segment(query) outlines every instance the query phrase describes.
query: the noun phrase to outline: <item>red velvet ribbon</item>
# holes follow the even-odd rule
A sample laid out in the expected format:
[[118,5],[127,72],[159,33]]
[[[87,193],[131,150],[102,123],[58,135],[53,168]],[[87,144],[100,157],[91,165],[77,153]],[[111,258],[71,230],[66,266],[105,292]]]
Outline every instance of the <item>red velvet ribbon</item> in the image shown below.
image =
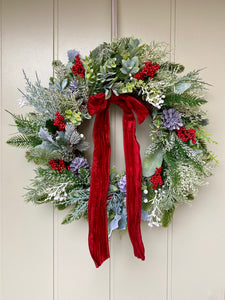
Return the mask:
[[141,210],[142,192],[141,188],[142,174],[142,169],[140,155],[140,147],[135,136],[135,119],[133,112],[137,114],[137,120],[139,124],[145,120],[148,114],[148,110],[135,98],[126,94],[116,96],[113,94],[110,99],[106,100],[104,93],[90,96],[88,103],[88,110],[90,115],[96,114],[96,117],[93,132],[94,147],[92,168],[91,173],[91,183],[88,207],[89,233],[89,247],[91,255],[97,268],[109,257],[108,232],[107,219],[107,200],[109,183],[110,155],[111,151],[110,142],[109,108],[111,102],[123,109],[123,130],[124,148],[126,168],[127,193],[126,197],[127,217],[128,232],[133,246],[135,256],[145,260],[144,247],[142,240],[140,224],[141,222]]

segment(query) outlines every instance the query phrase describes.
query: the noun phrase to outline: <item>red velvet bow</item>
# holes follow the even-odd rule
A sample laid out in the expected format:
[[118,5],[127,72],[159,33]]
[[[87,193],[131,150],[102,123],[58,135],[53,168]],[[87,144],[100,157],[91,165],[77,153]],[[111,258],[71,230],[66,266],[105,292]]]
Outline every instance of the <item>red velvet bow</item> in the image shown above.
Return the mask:
[[106,209],[109,183],[110,155],[111,152],[110,143],[109,107],[111,102],[123,109],[123,130],[124,148],[126,167],[127,193],[126,197],[127,217],[128,230],[131,242],[132,242],[135,256],[144,260],[145,258],[140,226],[141,220],[141,209],[142,193],[141,189],[142,173],[142,169],[140,155],[140,148],[135,136],[135,119],[133,112],[137,114],[137,120],[139,124],[144,121],[148,114],[148,110],[136,99],[126,94],[116,96],[113,94],[110,99],[106,100],[104,93],[90,96],[88,103],[88,110],[90,115],[96,114],[96,117],[93,132],[94,147],[92,168],[91,173],[91,183],[89,200],[88,205],[89,233],[89,247],[91,255],[98,268],[109,256],[107,217]]

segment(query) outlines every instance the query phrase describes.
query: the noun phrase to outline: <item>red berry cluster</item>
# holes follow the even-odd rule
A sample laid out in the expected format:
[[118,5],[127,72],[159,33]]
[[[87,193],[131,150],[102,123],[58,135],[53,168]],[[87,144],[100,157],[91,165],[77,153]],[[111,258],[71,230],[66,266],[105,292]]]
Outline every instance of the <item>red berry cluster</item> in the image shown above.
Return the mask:
[[155,191],[157,187],[163,185],[163,181],[161,175],[161,174],[163,167],[159,167],[161,168],[156,168],[155,174],[153,175],[149,181],[153,183],[153,188]]
[[75,59],[76,57],[76,59],[74,63],[74,66],[72,67],[72,71],[75,75],[79,75],[80,77],[84,78],[85,69],[84,68],[79,55],[76,55]]
[[68,165],[67,167],[65,163],[61,158],[58,162],[53,159],[49,161],[48,164],[51,165],[51,169],[56,170],[60,173],[65,170],[68,169],[66,170],[70,170],[70,168]]
[[160,67],[160,65],[158,64],[153,65],[151,62],[145,62],[145,66],[144,66],[142,71],[138,73],[135,74],[134,78],[136,78],[138,80],[144,80],[145,77],[148,77],[153,78],[155,73]]
[[192,128],[191,128],[188,130],[185,129],[185,127],[180,127],[179,130],[176,130],[178,134],[178,138],[179,138],[184,142],[189,141],[187,140],[192,140],[192,143],[195,144],[196,142],[195,138],[196,138],[195,134],[196,130]]
[[65,126],[66,126],[64,122],[63,123],[64,117],[65,116],[61,116],[59,112],[56,112],[55,117],[56,115],[56,119],[55,119],[53,124],[54,126],[58,126],[59,130],[59,131],[63,131],[65,130]]

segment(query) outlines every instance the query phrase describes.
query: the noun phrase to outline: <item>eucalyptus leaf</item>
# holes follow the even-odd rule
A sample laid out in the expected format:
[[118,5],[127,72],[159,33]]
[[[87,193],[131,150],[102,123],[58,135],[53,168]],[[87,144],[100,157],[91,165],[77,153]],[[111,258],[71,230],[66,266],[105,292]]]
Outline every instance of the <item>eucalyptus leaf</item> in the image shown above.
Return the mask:
[[141,219],[144,221],[149,221],[150,217],[149,219],[149,214],[144,210],[142,208],[141,213]]
[[126,208],[123,208],[123,212],[121,216],[121,218],[118,223],[118,230],[125,230],[127,226],[127,217]]
[[83,140],[80,140],[80,142],[76,144],[76,149],[77,149],[82,152],[87,150],[89,147],[89,143]]
[[112,91],[107,89],[106,88],[105,95],[105,99],[109,99],[111,97]]
[[120,69],[123,74],[129,74],[129,69],[124,67],[123,67]]
[[123,74],[133,74],[137,73],[138,69],[138,66],[139,62],[137,57],[133,57],[132,59],[122,60],[122,68],[120,69]]
[[41,145],[36,146],[35,148],[41,148],[45,149],[50,152],[57,150],[59,150],[59,146],[55,143],[51,143],[47,141],[43,141]]
[[191,84],[187,82],[177,82],[179,83],[175,84],[175,89],[177,94],[182,94],[188,89],[191,87]]
[[122,215],[121,218],[118,223],[118,230],[125,230],[127,226],[127,220],[126,216]]
[[118,224],[121,218],[121,215],[117,214],[116,215],[109,225],[110,232],[109,233],[109,237],[110,239],[113,230],[117,229],[119,225]]
[[143,164],[143,176],[148,177],[153,176],[155,172],[157,167],[158,168],[161,167],[163,159],[163,154],[161,148],[153,153],[149,154],[146,158]]
[[49,132],[45,130],[42,128],[40,128],[40,130],[38,134],[38,135],[42,141],[47,141],[51,143],[55,144],[55,143],[52,137],[49,133]]
[[117,90],[113,89],[113,93],[117,96],[119,96],[119,94]]
[[68,139],[65,133],[66,132],[61,131],[57,131],[57,138],[56,136],[57,144],[60,145],[67,145],[68,143]]
[[119,191],[118,190],[117,186],[116,186],[112,184],[109,185],[109,190],[113,192]]
[[61,87],[63,91],[67,85],[68,81],[69,80],[65,79],[62,81]]

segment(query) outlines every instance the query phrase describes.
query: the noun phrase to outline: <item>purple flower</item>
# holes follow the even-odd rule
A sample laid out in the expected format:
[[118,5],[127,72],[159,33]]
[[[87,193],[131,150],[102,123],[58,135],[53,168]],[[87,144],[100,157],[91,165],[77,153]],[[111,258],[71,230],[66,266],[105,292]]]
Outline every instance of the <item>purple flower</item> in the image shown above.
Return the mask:
[[163,119],[163,124],[167,129],[172,130],[177,130],[183,125],[180,114],[174,109],[172,107],[171,109],[165,110],[163,110],[163,115],[161,117],[162,121]]
[[80,53],[74,49],[69,50],[67,52],[68,58],[70,62],[74,63],[75,59],[76,54],[77,55],[80,55]]
[[73,93],[77,88],[77,81],[75,80],[76,81],[71,81],[68,87],[71,91]]
[[126,175],[122,177],[119,182],[118,185],[119,188],[121,193],[126,193]]
[[75,175],[79,176],[79,170],[82,168],[88,171],[90,170],[89,165],[86,159],[82,157],[76,157],[72,162],[70,165],[70,169]]

